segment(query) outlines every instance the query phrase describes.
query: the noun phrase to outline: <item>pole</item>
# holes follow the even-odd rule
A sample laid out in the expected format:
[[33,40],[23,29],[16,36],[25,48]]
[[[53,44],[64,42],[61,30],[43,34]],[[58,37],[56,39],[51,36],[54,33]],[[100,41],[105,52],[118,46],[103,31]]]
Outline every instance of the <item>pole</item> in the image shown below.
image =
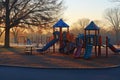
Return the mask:
[[89,45],[91,42],[90,31],[89,29],[88,32],[88,37],[89,35],[88,40]]
[[62,28],[60,26],[60,47],[59,48],[63,47],[62,46]]
[[99,40],[98,49],[98,56],[101,56],[101,48],[102,42],[102,38],[103,37],[99,36]]
[[106,57],[108,57],[108,37],[106,35]]
[[69,26],[67,29],[67,39],[69,39]]
[[85,29],[85,33],[84,42],[84,46],[86,49],[86,31]]
[[67,29],[67,33],[69,33],[69,26]]
[[95,55],[97,58],[97,33],[95,29],[95,42],[94,40],[95,44]]

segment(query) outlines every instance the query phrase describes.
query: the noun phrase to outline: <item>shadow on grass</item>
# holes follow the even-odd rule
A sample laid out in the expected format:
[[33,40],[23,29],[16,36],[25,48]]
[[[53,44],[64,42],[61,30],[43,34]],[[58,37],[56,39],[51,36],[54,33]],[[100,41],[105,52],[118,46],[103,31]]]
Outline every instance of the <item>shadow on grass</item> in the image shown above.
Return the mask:
[[0,52],[10,52],[19,53],[23,52],[24,48],[18,47],[13,47],[5,48],[5,47],[0,45]]

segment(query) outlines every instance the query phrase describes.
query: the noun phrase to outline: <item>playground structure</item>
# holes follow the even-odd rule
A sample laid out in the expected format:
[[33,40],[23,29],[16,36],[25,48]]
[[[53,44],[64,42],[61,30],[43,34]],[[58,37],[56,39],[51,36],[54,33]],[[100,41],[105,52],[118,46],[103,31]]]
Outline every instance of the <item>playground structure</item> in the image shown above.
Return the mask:
[[[93,21],[84,29],[85,31],[85,33],[83,34],[78,35],[77,39],[79,39],[77,41],[80,43],[76,43],[81,45],[78,45],[77,49],[73,55],[75,58],[79,58],[81,53],[82,48],[84,48],[85,49],[84,54],[84,56],[82,56],[86,59],[87,59],[91,58],[92,54],[92,50],[94,45],[94,51],[95,49],[94,54],[95,52],[95,57],[100,57],[101,55],[102,50],[101,52],[102,49],[100,48],[103,47],[102,40],[102,38],[100,34],[100,29]],[[108,48],[110,48],[113,52],[118,53],[120,52],[120,50],[115,48],[111,43],[110,45],[110,42],[107,36],[106,38],[106,52],[105,56],[108,57]],[[81,41],[78,41],[81,40],[82,40],[82,44]],[[91,32],[92,30],[92,34]]]
[[[80,57],[80,55],[82,48],[85,48],[84,57],[86,59],[90,58],[90,57],[92,53],[93,45],[95,47],[95,51],[94,52],[96,57],[101,55],[101,50],[102,42],[101,35],[100,37],[99,32],[100,28],[92,21],[84,30],[85,30],[84,34],[81,36],[80,34],[77,39],[84,41],[83,42],[81,46],[80,44],[81,47],[78,46],[79,49],[78,50],[77,48],[77,52],[74,53],[74,57]],[[79,52],[78,51],[79,50]]]
[[[59,33],[60,31],[59,38],[60,46],[59,47],[60,49],[63,45],[63,39],[62,41],[63,37],[62,32],[63,34],[62,30],[63,28],[67,28],[67,37],[69,33],[69,25],[68,25],[61,19],[54,25],[53,26],[53,32],[55,32],[55,28],[59,28]],[[53,45],[53,51],[55,54],[55,45]]]
[[[41,52],[40,53],[45,51],[51,47],[52,45],[53,47],[53,52],[54,54],[56,49],[55,44],[56,43],[59,41],[59,52],[62,53],[73,53],[73,55],[75,58],[79,58],[81,55],[82,48],[84,51],[84,56],[82,56],[86,59],[87,59],[91,58],[93,51],[94,48],[95,57],[100,57],[101,55],[102,50],[101,47],[103,47],[102,40],[102,38],[100,34],[100,29],[93,21],[83,30],[85,30],[84,34],[80,35],[82,34],[78,35],[79,36],[75,39],[73,39],[73,35],[72,37],[69,36],[71,36],[69,32],[69,27],[61,18],[53,27],[53,32],[54,38],[49,42],[41,49],[37,49],[37,52]],[[106,38],[106,52],[105,56],[108,57],[108,48],[110,48],[113,52],[118,53],[120,52],[120,50],[115,48],[112,44],[111,45],[107,37]],[[63,28],[67,28],[67,32],[63,32],[62,28],[63,30]],[[58,28],[57,30],[56,32],[56,28]],[[77,48],[76,49],[76,50],[73,49]],[[71,39],[72,39],[74,40],[70,40]]]
[[[53,27],[53,34],[54,38],[41,49],[37,49],[37,52],[41,52],[45,51],[52,46],[53,46],[53,53],[57,52],[55,51],[56,49],[55,42],[56,44],[59,40],[59,52],[61,53],[63,53],[66,52],[64,53],[71,51],[72,48],[74,47],[70,47],[74,45],[69,41],[73,41],[71,37],[73,37],[69,32],[69,27],[61,18]],[[67,28],[67,31],[64,31],[61,29],[66,28]],[[57,30],[55,29],[58,28]],[[68,50],[69,48],[69,51]]]
[[[99,30],[100,30],[98,26],[92,21],[85,29],[85,39],[84,37],[85,49],[86,47],[84,58],[88,58],[90,55],[91,52],[92,54],[92,46],[95,46],[95,56],[98,56],[98,51],[99,53],[99,57],[101,53],[101,42],[99,40]],[[92,36],[91,31],[93,31],[93,35]],[[97,48],[98,45],[99,48]],[[88,32],[88,33],[87,34],[87,32]],[[99,42],[100,42],[100,43],[99,44]]]

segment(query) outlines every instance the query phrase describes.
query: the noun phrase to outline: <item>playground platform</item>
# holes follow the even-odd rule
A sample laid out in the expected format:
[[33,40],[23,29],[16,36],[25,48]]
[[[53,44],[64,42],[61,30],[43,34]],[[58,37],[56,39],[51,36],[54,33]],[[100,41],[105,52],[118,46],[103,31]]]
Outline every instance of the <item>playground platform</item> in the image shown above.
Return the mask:
[[72,55],[68,55],[57,53],[47,53],[44,55],[40,54],[36,54],[36,53],[32,55],[27,55],[22,53],[24,52],[19,52],[12,50],[8,50],[10,51],[6,51],[0,52],[0,65],[5,66],[14,66],[25,67],[40,68],[76,68],[78,69],[91,68],[89,69],[94,68],[103,68],[116,67],[120,65],[120,54],[116,54],[116,55],[110,51],[110,53],[108,57],[103,56],[96,58],[94,57],[88,60],[83,59],[82,57],[77,59],[73,58],[73,56]]

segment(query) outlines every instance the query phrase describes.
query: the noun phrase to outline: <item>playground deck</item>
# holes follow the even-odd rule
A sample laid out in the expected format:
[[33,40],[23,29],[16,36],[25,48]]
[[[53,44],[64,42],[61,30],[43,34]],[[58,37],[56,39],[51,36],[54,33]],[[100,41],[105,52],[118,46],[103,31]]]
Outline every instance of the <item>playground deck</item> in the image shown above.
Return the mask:
[[120,54],[114,55],[116,54],[113,54],[110,50],[109,53],[110,53],[108,57],[109,58],[107,58],[103,56],[98,58],[94,58],[94,56],[92,59],[88,60],[83,59],[82,57],[78,59],[74,59],[72,55],[68,55],[56,53],[46,53],[45,55],[37,54],[36,53],[32,55],[28,55],[24,54],[21,52],[17,52],[10,50],[12,51],[0,52],[0,65],[15,66],[29,67],[42,68],[101,68],[110,67],[119,66],[120,64]]

